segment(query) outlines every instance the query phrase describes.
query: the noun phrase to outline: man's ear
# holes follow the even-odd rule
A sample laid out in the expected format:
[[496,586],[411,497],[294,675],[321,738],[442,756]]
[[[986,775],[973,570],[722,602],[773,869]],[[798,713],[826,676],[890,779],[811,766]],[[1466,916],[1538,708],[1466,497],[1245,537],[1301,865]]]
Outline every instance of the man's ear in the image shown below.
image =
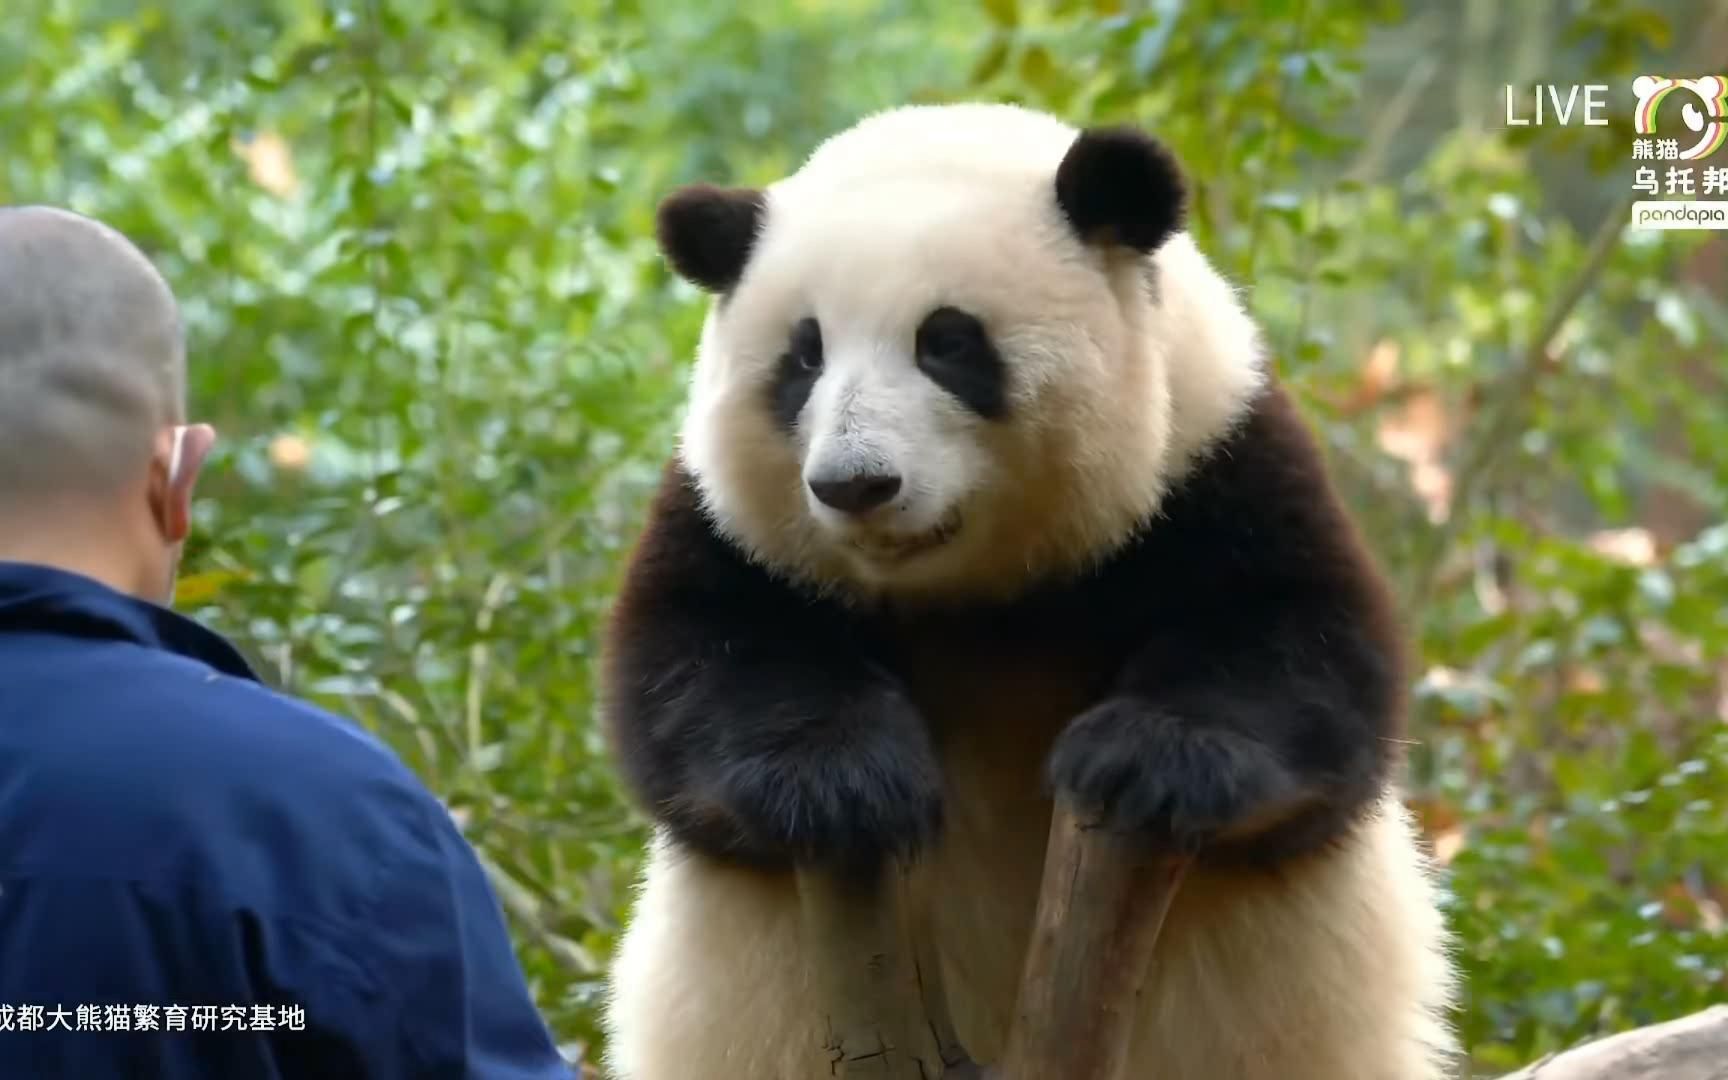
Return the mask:
[[657,237],[661,249],[676,272],[696,286],[712,293],[729,292],[743,275],[766,209],[765,195],[759,190],[750,188],[721,188],[699,183],[676,190],[659,205],[657,216]]
[[159,443],[153,467],[152,499],[165,540],[170,543],[182,543],[190,531],[192,494],[203,464],[214,445],[216,434],[209,424],[197,424],[167,429]]
[[1145,255],[1153,252],[1183,226],[1187,202],[1186,183],[1175,157],[1160,141],[1132,127],[1089,128],[1076,137],[1057,170],[1054,183],[1056,200],[1083,242],[1125,247]]

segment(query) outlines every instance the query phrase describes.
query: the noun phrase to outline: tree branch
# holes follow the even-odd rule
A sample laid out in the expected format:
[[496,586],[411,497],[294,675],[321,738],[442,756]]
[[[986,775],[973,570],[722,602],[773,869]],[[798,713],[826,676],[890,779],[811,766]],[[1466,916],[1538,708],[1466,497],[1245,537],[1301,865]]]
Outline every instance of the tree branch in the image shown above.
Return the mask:
[[[830,1075],[851,1080],[1115,1080],[1129,1052],[1139,997],[1171,901],[1187,870],[1186,859],[1143,855],[1121,839],[1087,825],[1059,804],[1052,819],[1044,878],[1004,1061],[983,1070],[967,1056],[949,1011],[926,894],[935,884],[920,874],[889,873],[878,881],[812,871],[800,872],[799,885],[817,984],[830,1016],[825,1045],[832,1055]],[[1611,1035],[1543,1059],[1498,1080],[1728,1080],[1728,1005],[1719,1005],[1687,1017]]]
[[1053,813],[1038,905],[1003,1062],[981,1070],[962,1045],[947,1001],[929,902],[927,874],[917,870],[871,878],[805,869],[798,874],[802,914],[819,993],[828,1018],[825,1040],[833,1074],[852,1080],[1114,1080],[1128,1058],[1141,992],[1171,900],[1187,869],[1188,859],[1144,853],[1126,839],[1088,825],[1060,800]]
[[1066,803],[1059,800],[1053,814],[1041,891],[1001,1075],[1002,1080],[1112,1080],[1121,1074],[1129,1053],[1140,995],[1171,900],[1187,869],[1187,858],[1143,854],[1127,840],[1084,823]]
[[[831,1074],[851,1080],[938,1080],[942,1069],[919,987],[907,917],[907,903],[900,874],[889,870],[873,878],[803,869],[798,875],[802,914],[819,995],[827,1008],[828,1022],[824,1046],[831,1055]],[[946,1016],[946,1002],[939,1009]]]
[[1606,1037],[1537,1062],[1499,1080],[1728,1080],[1728,1006],[1719,1005],[1686,1017]]
[[1582,267],[1550,309],[1540,330],[1523,352],[1517,365],[1485,396],[1497,406],[1470,445],[1456,473],[1450,510],[1444,521],[1427,535],[1427,543],[1416,559],[1407,611],[1422,611],[1450,547],[1467,514],[1467,504],[1491,471],[1503,447],[1514,438],[1538,382],[1549,366],[1549,350],[1568,319],[1599,278],[1622,237],[1636,192],[1619,199],[1599,224]]
[[942,1063],[941,1075],[949,1080],[967,1080],[976,1075],[977,1068],[962,1044],[949,1005],[928,892],[929,877],[926,873],[906,878],[909,887],[907,905],[914,969],[926,1025],[934,1041],[936,1051]]

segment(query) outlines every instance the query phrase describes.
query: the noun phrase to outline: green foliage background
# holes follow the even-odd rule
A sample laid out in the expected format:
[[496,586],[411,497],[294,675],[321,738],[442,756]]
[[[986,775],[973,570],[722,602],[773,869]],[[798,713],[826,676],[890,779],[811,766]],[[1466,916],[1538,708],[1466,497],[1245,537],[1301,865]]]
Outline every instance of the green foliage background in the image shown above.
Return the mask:
[[[1195,175],[1200,241],[1239,282],[1331,449],[1343,484],[1408,598],[1421,651],[1413,796],[1446,863],[1469,992],[1460,1021],[1477,1070],[1487,1076],[1586,1036],[1664,1018],[1728,998],[1728,244],[1706,232],[1622,233],[1631,186],[1630,79],[1645,72],[1686,76],[1728,70],[1728,11],[1708,0],[1629,2],[1081,0],[760,0],[748,10],[696,0],[230,0],[9,0],[0,16],[0,202],[57,202],[111,221],[152,253],[184,299],[192,333],[196,411],[222,431],[180,602],[244,644],[269,678],[380,731],[449,803],[495,872],[535,994],[571,1052],[596,1053],[595,998],[639,861],[644,826],[623,804],[595,732],[592,659],[614,578],[675,427],[700,304],[658,261],[650,227],[657,198],[687,179],[761,183],[789,170],[824,135],[885,104],[971,97],[1026,101],[1079,121],[1140,120],[1171,141]],[[1612,127],[1506,127],[1503,85],[1608,83]]]

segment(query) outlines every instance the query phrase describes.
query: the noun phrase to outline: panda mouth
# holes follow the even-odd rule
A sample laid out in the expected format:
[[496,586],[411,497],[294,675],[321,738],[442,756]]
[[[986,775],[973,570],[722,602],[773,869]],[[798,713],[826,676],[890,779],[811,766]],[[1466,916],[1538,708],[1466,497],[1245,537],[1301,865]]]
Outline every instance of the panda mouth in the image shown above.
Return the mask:
[[875,559],[887,561],[903,561],[938,548],[949,542],[960,529],[961,519],[958,512],[951,512],[934,528],[922,533],[904,536],[883,537],[877,536],[853,541],[853,546]]

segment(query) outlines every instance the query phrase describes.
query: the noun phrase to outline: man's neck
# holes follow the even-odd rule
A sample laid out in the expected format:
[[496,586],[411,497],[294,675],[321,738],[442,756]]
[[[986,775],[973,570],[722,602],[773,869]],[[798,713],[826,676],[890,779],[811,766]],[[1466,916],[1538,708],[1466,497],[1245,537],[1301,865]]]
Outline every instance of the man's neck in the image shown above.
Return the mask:
[[145,597],[136,562],[102,544],[91,543],[93,536],[73,537],[70,530],[58,530],[15,536],[11,530],[0,527],[0,561],[34,564],[82,575],[129,595]]

